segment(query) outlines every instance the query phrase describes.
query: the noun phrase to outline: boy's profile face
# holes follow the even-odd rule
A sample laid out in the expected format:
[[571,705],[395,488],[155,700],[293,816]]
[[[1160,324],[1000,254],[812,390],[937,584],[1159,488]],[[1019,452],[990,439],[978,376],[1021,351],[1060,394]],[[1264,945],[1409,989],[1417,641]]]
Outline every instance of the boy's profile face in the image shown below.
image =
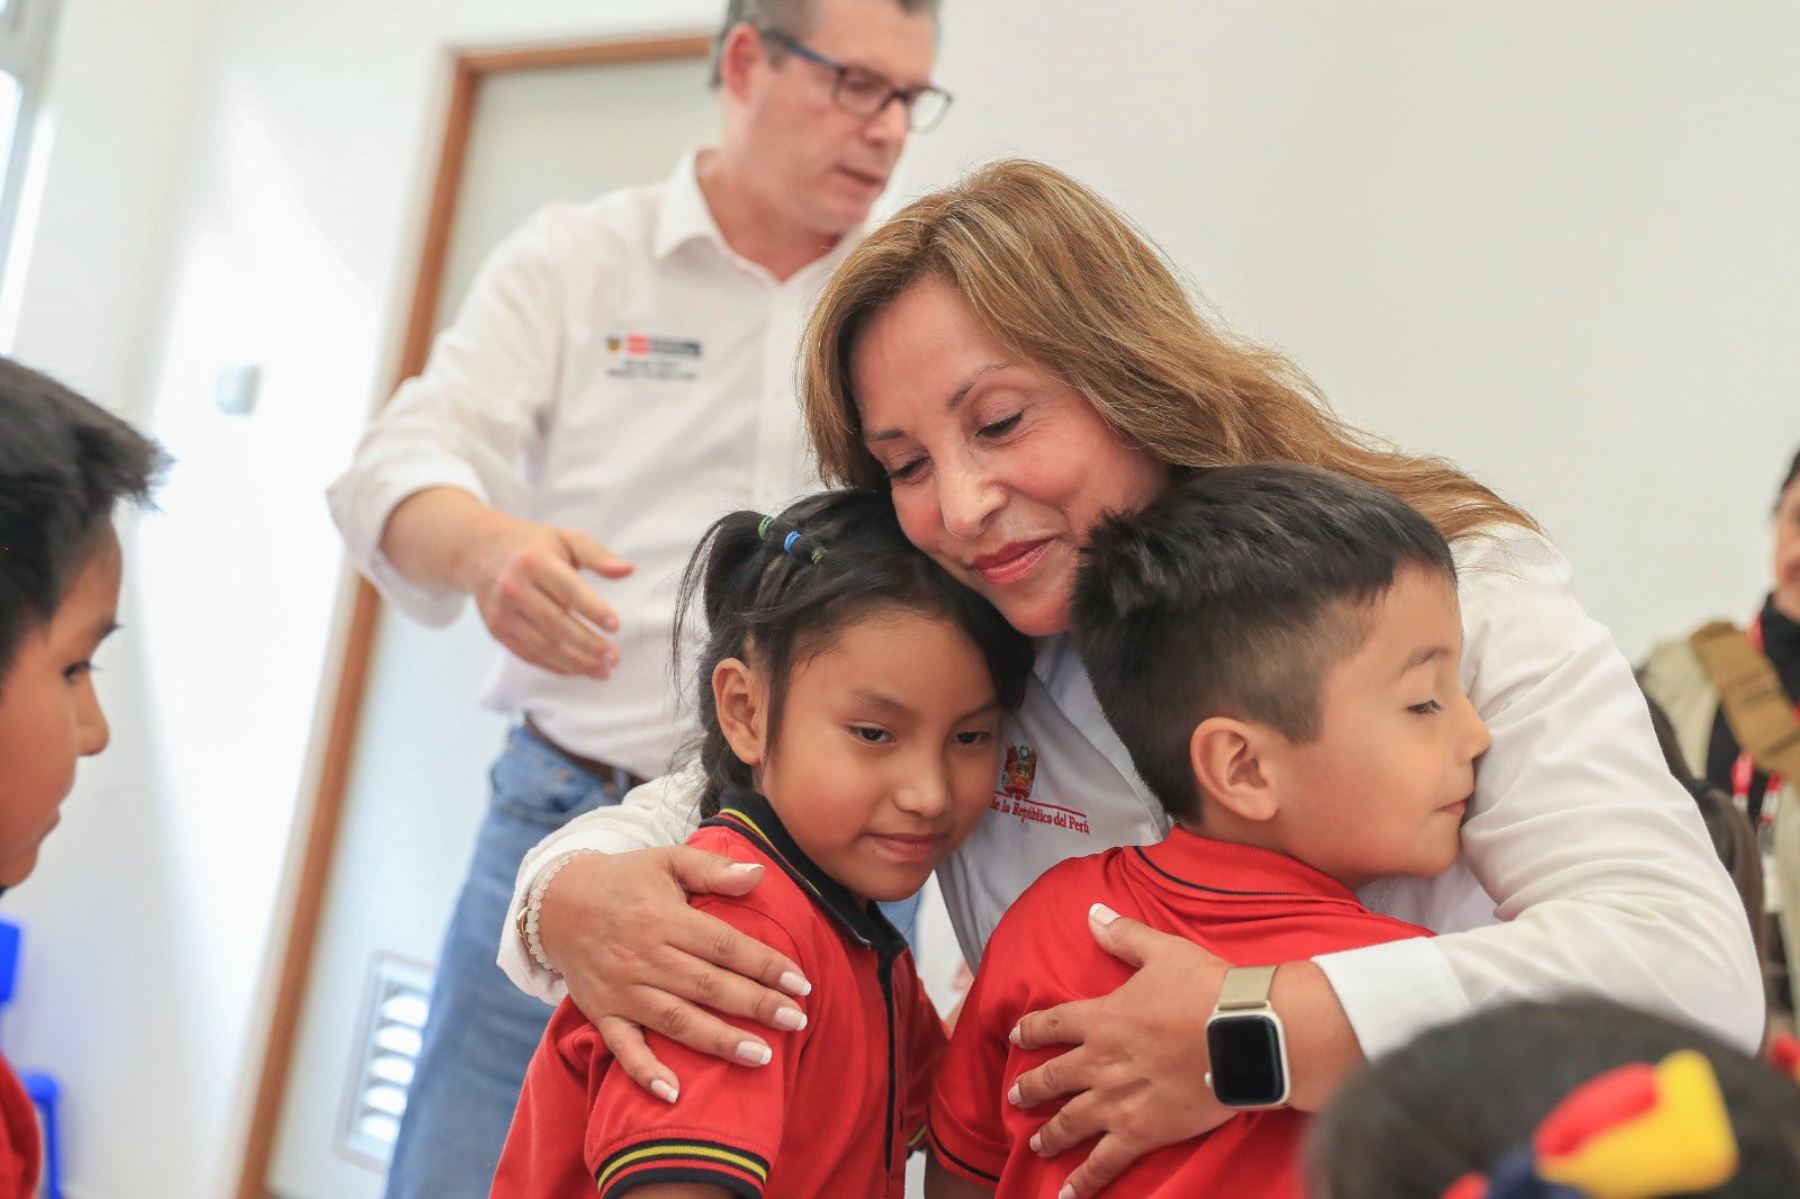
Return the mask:
[[1285,852],[1355,888],[1382,876],[1433,876],[1449,868],[1458,856],[1461,826],[1474,785],[1474,760],[1490,746],[1488,731],[1460,686],[1461,619],[1453,582],[1434,572],[1408,566],[1370,610],[1368,636],[1357,651],[1328,670],[1321,687],[1322,733],[1309,743],[1282,743],[1270,761],[1279,790],[1273,828]]
[[58,808],[73,786],[77,758],[102,752],[109,740],[109,729],[93,684],[91,659],[101,642],[115,629],[123,560],[119,541],[109,521],[95,537],[95,545],[51,620],[27,634],[0,686],[0,886],[10,887],[24,881],[36,864],[39,844],[58,821]]
[[[998,771],[1000,710],[985,659],[966,634],[949,621],[906,611],[884,610],[858,617],[834,631],[829,644],[814,654],[800,654],[791,668],[775,745],[767,744],[765,718],[739,733],[726,723],[727,735],[797,844],[820,869],[863,900],[897,901],[918,892],[934,869],[965,837],[991,802]],[[766,698],[766,680],[751,684]]]

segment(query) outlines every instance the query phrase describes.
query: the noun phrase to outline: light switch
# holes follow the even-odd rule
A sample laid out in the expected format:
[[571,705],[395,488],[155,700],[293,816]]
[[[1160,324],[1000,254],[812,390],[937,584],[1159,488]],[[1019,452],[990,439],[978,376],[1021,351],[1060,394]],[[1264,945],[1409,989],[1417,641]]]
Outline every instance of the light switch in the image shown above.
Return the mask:
[[253,365],[240,365],[223,369],[216,378],[214,400],[217,410],[226,415],[240,416],[249,415],[253,410],[257,399],[260,382],[260,367]]

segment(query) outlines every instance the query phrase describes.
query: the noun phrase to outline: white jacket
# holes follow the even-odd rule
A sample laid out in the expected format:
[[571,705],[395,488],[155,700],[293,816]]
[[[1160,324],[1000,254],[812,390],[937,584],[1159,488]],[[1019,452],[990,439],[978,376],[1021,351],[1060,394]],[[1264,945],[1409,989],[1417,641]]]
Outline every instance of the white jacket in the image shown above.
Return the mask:
[[[1390,943],[1318,958],[1369,1057],[1403,1044],[1425,1029],[1495,1002],[1589,992],[1706,1027],[1748,1051],[1758,1047],[1765,1023],[1762,980],[1742,905],[1713,849],[1691,798],[1665,767],[1629,665],[1605,628],[1582,611],[1566,558],[1544,537],[1509,525],[1461,540],[1456,546],[1465,641],[1461,681],[1493,736],[1492,747],[1481,761],[1459,863],[1440,878],[1382,880],[1360,893],[1370,908],[1436,929],[1442,936]],[[994,807],[938,874],[964,953],[973,963],[1006,906],[1046,869],[1067,857],[1161,839],[1167,823],[1106,721],[1067,639],[1054,639],[1041,651],[1024,705],[1006,730],[1013,770],[1003,771]],[[695,776],[677,774],[634,791],[621,806],[584,815],[540,845],[522,864],[498,962],[518,986],[554,1003],[562,994],[561,979],[533,964],[510,927],[541,867],[575,847],[615,852],[681,842],[694,827]],[[1029,746],[1036,765],[1027,771],[1017,753]]]

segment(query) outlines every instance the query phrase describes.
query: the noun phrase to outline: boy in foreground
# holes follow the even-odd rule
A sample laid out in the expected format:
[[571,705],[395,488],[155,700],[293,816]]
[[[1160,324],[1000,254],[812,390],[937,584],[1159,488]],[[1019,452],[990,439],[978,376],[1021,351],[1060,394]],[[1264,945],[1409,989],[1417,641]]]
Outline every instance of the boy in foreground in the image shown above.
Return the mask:
[[1071,860],[1048,872],[1012,906],[990,940],[939,1074],[930,1117],[933,1198],[1059,1196],[1082,1151],[1045,1160],[1030,1145],[1044,1112],[1023,1112],[1010,1101],[1014,1081],[1054,1052],[1016,1048],[1009,1035],[1025,1013],[1112,991],[1131,971],[1084,936],[1069,940],[1082,915],[1105,924],[1122,914],[1195,941],[1233,964],[1209,1029],[1211,1084],[1221,1103],[1246,1110],[1210,1134],[1145,1156],[1108,1188],[1118,1196],[1302,1195],[1298,1153],[1306,1117],[1289,1107],[1282,1029],[1266,1002],[1276,964],[1430,932],[1368,911],[1353,892],[1381,877],[1438,875],[1457,859],[1462,821],[1488,734],[1460,686],[1461,623],[1452,553],[1431,522],[1385,491],[1341,476],[1291,465],[1210,469],[1179,482],[1141,513],[1107,520],[1091,535],[1073,601],[1072,632],[1105,715],[1174,824],[1164,842]]

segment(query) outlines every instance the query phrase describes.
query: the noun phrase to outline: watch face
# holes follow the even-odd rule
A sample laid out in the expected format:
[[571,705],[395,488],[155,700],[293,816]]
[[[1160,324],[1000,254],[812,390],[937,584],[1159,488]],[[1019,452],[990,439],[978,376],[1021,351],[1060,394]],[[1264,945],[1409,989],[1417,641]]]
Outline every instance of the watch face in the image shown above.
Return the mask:
[[1286,1094],[1280,1035],[1275,1021],[1266,1015],[1216,1016],[1206,1027],[1213,1088],[1216,1098],[1226,1106],[1243,1107],[1269,1106],[1284,1102]]

